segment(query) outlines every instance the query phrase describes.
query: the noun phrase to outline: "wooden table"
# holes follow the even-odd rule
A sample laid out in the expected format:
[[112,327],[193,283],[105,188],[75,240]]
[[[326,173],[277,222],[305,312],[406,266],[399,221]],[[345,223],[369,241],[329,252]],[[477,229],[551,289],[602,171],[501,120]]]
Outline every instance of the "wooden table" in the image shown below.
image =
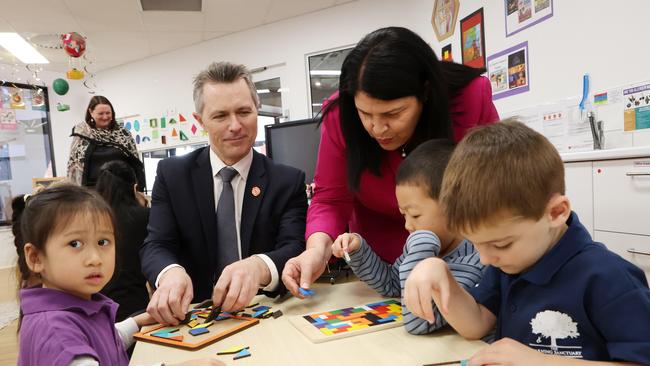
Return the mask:
[[[403,326],[317,344],[312,343],[288,321],[288,316],[335,309],[368,303],[382,299],[377,293],[362,282],[357,281],[348,283],[332,285],[326,284],[314,284],[316,295],[312,298],[301,300],[292,296],[280,302],[263,296],[257,296],[254,301],[283,311],[284,315],[277,319],[272,318],[264,319],[257,325],[196,351],[190,351],[143,342],[137,342],[130,365],[150,365],[156,362],[171,363],[206,357],[215,357],[230,365],[246,366],[251,365],[320,365],[324,366],[341,365],[421,365],[429,363],[466,359],[486,345],[480,341],[467,341],[448,328],[430,335],[416,336],[408,334]],[[232,355],[215,356],[218,350],[240,345],[248,345],[253,356],[234,361]]]

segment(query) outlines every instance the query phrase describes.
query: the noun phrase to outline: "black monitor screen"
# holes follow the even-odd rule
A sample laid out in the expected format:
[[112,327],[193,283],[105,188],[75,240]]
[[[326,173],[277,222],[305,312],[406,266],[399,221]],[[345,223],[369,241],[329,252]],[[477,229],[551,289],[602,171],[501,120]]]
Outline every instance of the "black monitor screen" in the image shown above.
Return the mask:
[[303,170],[306,175],[306,183],[310,183],[313,181],[317,158],[320,139],[320,128],[316,119],[306,119],[302,120],[269,125],[265,126],[265,132],[267,156],[276,162]]

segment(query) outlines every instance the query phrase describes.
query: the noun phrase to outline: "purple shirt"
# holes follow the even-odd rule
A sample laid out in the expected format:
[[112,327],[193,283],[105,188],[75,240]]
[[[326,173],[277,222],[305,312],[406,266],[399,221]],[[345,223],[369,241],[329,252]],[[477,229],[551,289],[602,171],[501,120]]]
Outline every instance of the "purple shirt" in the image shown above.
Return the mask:
[[20,347],[17,365],[69,365],[74,358],[80,356],[89,356],[94,358],[102,365],[128,365],[128,358],[114,324],[118,305],[104,295],[94,294],[91,300],[85,300],[61,291],[37,287],[20,290],[21,309],[24,315],[20,331]]

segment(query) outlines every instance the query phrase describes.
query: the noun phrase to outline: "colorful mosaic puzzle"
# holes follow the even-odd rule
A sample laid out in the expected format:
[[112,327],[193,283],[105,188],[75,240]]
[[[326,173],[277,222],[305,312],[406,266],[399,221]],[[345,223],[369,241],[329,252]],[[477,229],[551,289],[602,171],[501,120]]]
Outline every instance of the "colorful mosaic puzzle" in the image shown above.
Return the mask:
[[383,324],[402,321],[402,310],[401,303],[397,300],[387,300],[355,307],[341,309],[320,313],[306,315],[302,317],[327,336],[343,333],[347,333]]

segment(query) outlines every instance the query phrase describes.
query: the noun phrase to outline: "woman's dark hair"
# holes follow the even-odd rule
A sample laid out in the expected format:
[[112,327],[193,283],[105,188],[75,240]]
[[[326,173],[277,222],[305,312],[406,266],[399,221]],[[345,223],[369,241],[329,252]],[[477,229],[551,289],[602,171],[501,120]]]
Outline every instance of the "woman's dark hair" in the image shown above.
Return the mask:
[[110,107],[112,115],[112,119],[107,129],[116,129],[118,125],[115,119],[115,111],[110,101],[104,96],[97,95],[92,97],[86,109],[85,120],[86,123],[93,128],[96,128],[96,124],[91,114],[91,109],[93,112],[97,105],[102,104],[108,105]]
[[115,211],[120,206],[137,206],[138,204],[133,188],[137,181],[134,170],[126,163],[119,160],[115,160],[102,165],[100,169],[101,172],[96,182],[95,189]]
[[[21,195],[12,199],[12,230],[15,237],[14,241],[18,258],[18,268],[20,272],[19,287],[25,288],[32,274],[28,266],[25,256],[24,247],[26,243],[30,243],[40,251],[45,252],[45,247],[47,240],[55,231],[60,229],[73,220],[76,215],[89,213],[93,219],[98,221],[108,217],[114,229],[115,223],[111,209],[107,203],[95,192],[83,187],[71,184],[59,184],[54,187],[48,188],[34,195],[28,196]],[[18,328],[19,330],[22,317],[22,311],[20,315]]]
[[323,113],[327,113],[330,108],[337,103],[340,107],[340,119],[341,127],[346,144],[348,183],[352,190],[357,190],[362,172],[367,170],[376,175],[380,176],[380,164],[385,152],[365,130],[358,115],[354,100],[356,93],[362,91],[376,99],[390,100],[414,95],[423,105],[422,113],[412,136],[403,149],[410,152],[422,142],[434,138],[453,138],[452,124],[449,108],[449,100],[474,78],[486,71],[448,62],[440,62],[431,48],[421,37],[406,28],[390,27],[377,30],[365,36],[349,54],[343,62],[340,79],[338,100],[333,102]]

